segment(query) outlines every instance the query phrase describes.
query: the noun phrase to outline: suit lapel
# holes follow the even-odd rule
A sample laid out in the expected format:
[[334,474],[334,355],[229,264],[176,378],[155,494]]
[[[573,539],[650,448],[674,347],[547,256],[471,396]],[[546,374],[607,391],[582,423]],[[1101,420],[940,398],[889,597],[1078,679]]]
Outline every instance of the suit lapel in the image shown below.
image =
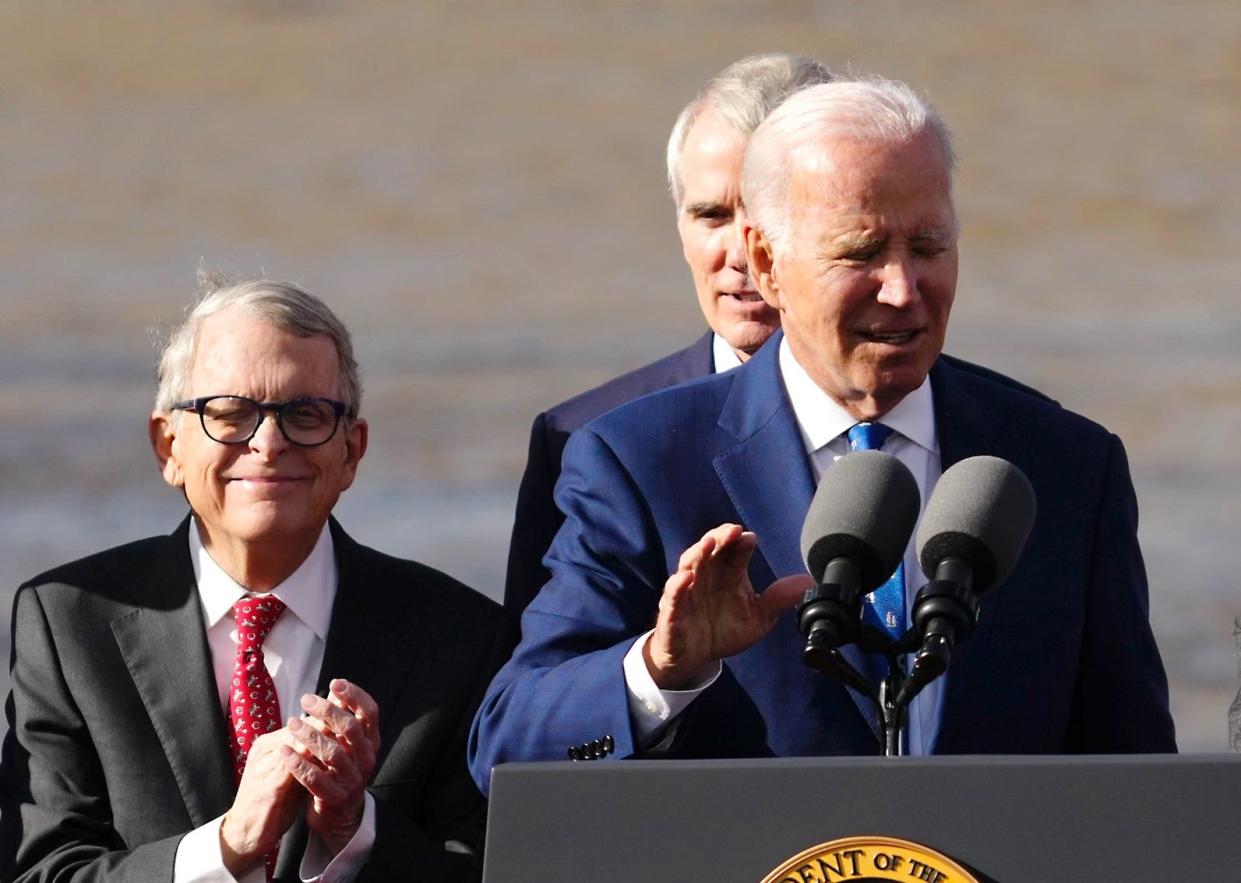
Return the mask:
[[936,423],[936,431],[940,446],[941,471],[945,471],[954,464],[969,457],[993,453],[997,449],[996,438],[1000,430],[995,421],[987,421],[985,405],[962,388],[957,369],[942,358],[932,367],[931,377]]
[[737,438],[736,445],[723,451],[714,460],[715,469],[745,528],[758,534],[758,550],[776,578],[806,571],[800,555],[800,531],[815,488],[813,475],[799,430],[778,371],[778,335],[755,355],[751,362],[735,371],[736,377],[720,415],[719,426]]
[[[402,587],[383,585],[381,572],[366,560],[370,552],[352,540],[333,518],[331,528],[338,570],[338,586],[316,691],[325,696],[331,678],[345,678],[365,689],[381,709],[394,707],[418,649],[410,618],[400,604],[406,595]],[[388,734],[380,732],[382,745],[389,745]]]
[[135,580],[135,601],[130,611],[111,622],[112,630],[131,677],[157,733],[194,826],[202,825],[226,811],[234,794],[233,770],[226,746],[228,734],[214,683],[213,669],[188,551],[189,517],[167,540],[166,552],[143,578]]
[[[714,458],[715,469],[744,526],[758,535],[758,548],[775,578],[806,572],[799,550],[803,522],[816,488],[804,442],[780,375],[778,357],[780,334],[776,335],[745,365],[736,370],[737,377],[719,417],[719,426],[738,437],[738,443]],[[855,706],[878,738],[879,726],[877,711],[871,698],[847,687]],[[841,653],[858,671],[865,671],[863,655],[854,644],[842,648]]]
[[684,351],[686,357],[682,362],[673,383],[679,383],[706,376],[714,373],[714,332],[709,330]]
[[[966,458],[987,455],[1013,459],[1020,442],[1010,435],[1004,421],[990,418],[988,402],[972,391],[973,385],[966,382],[968,371],[954,366],[949,359],[940,358],[930,373],[933,389],[937,434],[940,444],[942,471]],[[986,666],[990,648],[995,640],[995,624],[998,620],[997,605],[1005,603],[1002,590],[981,596],[982,612],[977,628],[969,640],[954,650],[941,711],[940,733],[934,749],[935,753],[954,753],[958,736],[970,737],[956,723],[977,719],[983,712],[981,705],[987,701],[988,690],[977,686],[987,682]]]

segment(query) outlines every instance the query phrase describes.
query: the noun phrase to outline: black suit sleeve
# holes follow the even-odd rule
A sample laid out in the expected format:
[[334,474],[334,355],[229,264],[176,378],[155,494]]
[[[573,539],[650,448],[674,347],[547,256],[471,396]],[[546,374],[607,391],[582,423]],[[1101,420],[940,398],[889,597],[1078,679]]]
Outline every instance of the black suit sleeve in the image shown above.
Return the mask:
[[1149,623],[1148,585],[1137,535],[1138,509],[1124,448],[1119,438],[1113,436],[1093,544],[1094,554],[1077,682],[1074,690],[1072,721],[1065,751],[1081,753],[1155,753],[1176,751],[1174,725],[1168,710],[1168,691],[1166,677]]
[[550,425],[544,412],[534,419],[531,431],[526,468],[520,484],[509,551],[504,600],[504,606],[516,619],[550,578],[550,573],[543,565],[542,560],[565,518],[554,502],[553,492],[560,473],[565,437]]
[[64,677],[60,655],[38,592],[31,586],[22,587],[14,600],[12,624],[11,692],[5,708],[8,726],[0,769],[0,880],[25,882],[48,881],[83,883],[90,881],[170,881],[179,835],[129,847],[110,822],[109,788],[85,722],[76,705]]

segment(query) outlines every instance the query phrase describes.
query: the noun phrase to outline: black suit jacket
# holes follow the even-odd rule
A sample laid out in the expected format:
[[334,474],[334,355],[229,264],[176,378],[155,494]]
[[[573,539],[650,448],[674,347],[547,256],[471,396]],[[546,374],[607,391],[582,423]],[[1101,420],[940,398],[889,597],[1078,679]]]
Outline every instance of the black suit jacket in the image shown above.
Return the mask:
[[532,424],[527,465],[520,484],[508,560],[504,605],[516,618],[551,577],[542,560],[565,517],[554,502],[553,491],[560,474],[563,450],[571,433],[607,411],[646,394],[711,374],[713,370],[713,332],[709,331],[690,346],[576,396],[538,415]]
[[[176,847],[183,835],[228,810],[235,792],[225,715],[220,705],[188,550],[189,518],[173,534],[130,543],[54,570],[20,587],[13,607],[11,681],[0,783],[0,880],[170,881]],[[339,580],[318,686],[322,693],[331,677],[346,677],[370,693],[379,705],[382,747],[370,789],[376,801],[376,841],[359,881],[475,879],[479,858],[444,851],[446,840],[469,844],[481,855],[486,805],[468,777],[464,760],[468,726],[483,691],[511,648],[512,630],[499,606],[438,571],[355,544],[333,520],[332,529]],[[276,879],[295,881],[308,832],[300,819],[282,841]]]

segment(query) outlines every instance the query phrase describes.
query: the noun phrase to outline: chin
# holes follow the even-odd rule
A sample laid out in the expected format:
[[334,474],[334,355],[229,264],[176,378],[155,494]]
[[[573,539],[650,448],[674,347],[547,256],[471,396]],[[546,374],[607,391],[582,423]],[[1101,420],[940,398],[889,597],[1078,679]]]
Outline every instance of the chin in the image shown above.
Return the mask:
[[753,321],[751,322],[737,323],[723,330],[721,334],[733,349],[740,350],[752,354],[768,340],[778,328],[778,323],[769,323]]

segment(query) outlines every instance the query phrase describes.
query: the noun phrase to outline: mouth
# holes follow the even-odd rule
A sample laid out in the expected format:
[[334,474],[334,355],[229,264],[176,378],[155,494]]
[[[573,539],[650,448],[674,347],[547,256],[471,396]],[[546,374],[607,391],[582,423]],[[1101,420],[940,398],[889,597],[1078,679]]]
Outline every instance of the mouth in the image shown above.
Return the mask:
[[252,485],[262,487],[271,487],[296,483],[302,480],[299,476],[237,476],[226,479],[231,483],[238,483]]
[[744,290],[739,292],[721,292],[720,296],[729,298],[735,301],[743,303],[762,303],[762,296],[757,291],[751,290]]
[[922,333],[920,328],[911,330],[891,331],[859,331],[858,335],[865,341],[892,346],[903,346],[911,342]]

